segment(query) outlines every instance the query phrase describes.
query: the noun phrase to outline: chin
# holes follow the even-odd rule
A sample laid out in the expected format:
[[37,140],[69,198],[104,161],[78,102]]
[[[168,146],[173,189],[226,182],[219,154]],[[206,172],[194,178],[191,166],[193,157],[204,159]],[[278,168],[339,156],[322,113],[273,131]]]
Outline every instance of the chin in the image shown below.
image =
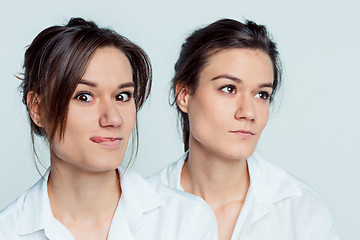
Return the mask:
[[238,161],[243,160],[245,160],[250,157],[253,153],[255,149],[256,148],[245,148],[237,146],[233,148],[228,148],[224,154],[225,156],[223,157],[230,159]]
[[102,158],[96,158],[92,160],[94,161],[88,161],[86,165],[88,166],[86,167],[89,171],[98,172],[109,171],[117,169],[121,164],[123,162],[118,160],[121,158],[106,158],[108,159]]
[[86,169],[90,172],[98,173],[103,172],[113,171],[117,169],[120,166],[94,166],[90,166]]

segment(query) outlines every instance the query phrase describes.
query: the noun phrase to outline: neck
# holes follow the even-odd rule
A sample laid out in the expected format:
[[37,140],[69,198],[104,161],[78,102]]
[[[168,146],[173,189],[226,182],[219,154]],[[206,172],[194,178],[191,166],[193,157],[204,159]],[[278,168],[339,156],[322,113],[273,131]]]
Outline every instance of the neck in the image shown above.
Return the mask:
[[52,166],[48,182],[48,191],[51,208],[55,218],[66,225],[70,224],[93,225],[98,225],[104,222],[110,222],[117,206],[121,194],[120,181],[117,170],[98,172],[91,172],[83,170],[63,161],[57,161],[56,165],[52,160]]
[[190,148],[191,150],[187,159],[184,164],[181,176],[181,183],[185,191],[190,192],[201,197],[213,206],[222,205],[235,201],[239,201],[243,202],[246,196],[250,183],[250,178],[246,159],[228,159],[213,152],[207,150],[195,143],[190,141]]

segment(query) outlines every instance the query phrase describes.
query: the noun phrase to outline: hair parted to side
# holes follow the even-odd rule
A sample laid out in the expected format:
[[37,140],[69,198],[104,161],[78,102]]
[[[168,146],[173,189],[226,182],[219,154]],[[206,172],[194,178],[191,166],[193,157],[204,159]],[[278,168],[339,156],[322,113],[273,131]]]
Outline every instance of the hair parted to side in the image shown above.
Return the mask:
[[[150,92],[152,79],[152,71],[149,58],[145,52],[138,46],[126,38],[111,29],[98,27],[94,22],[85,20],[81,18],[71,18],[67,24],[63,26],[54,26],[47,28],[38,34],[26,50],[24,62],[24,77],[20,87],[23,95],[21,100],[27,107],[31,128],[31,135],[34,152],[36,157],[34,141],[34,135],[43,136],[47,141],[51,142],[58,130],[60,138],[64,138],[69,102],[74,92],[84,73],[92,55],[98,48],[109,47],[115,47],[124,53],[127,57],[132,67],[134,87],[134,100],[137,112],[140,109],[148,97]],[[41,117],[41,122],[46,125],[47,131],[43,128],[38,126],[32,119],[30,115],[30,110],[31,104],[38,100]],[[132,140],[136,140],[136,154],[138,149],[137,120],[135,124]],[[28,104],[27,97],[29,93],[33,93]]]
[[[195,30],[185,41],[182,46],[178,60],[175,65],[175,74],[171,83],[171,91],[173,99],[171,105],[176,104],[177,96],[184,87],[193,95],[197,88],[200,74],[210,57],[217,52],[223,50],[233,48],[240,48],[260,50],[267,54],[270,58],[272,62],[274,75],[273,90],[270,100],[271,103],[281,81],[282,68],[276,44],[272,39],[265,26],[259,25],[252,21],[247,21],[243,23],[230,19],[221,19],[203,28]],[[183,139],[185,152],[189,149],[190,126],[189,121],[188,114],[181,111],[177,104],[176,107],[180,119],[183,132]]]

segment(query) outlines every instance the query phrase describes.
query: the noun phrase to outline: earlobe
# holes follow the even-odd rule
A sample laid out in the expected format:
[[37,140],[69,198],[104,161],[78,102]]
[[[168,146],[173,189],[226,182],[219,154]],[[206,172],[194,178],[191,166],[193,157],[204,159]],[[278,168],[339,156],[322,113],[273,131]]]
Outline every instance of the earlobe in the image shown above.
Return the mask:
[[40,105],[40,99],[37,94],[31,91],[27,95],[27,107],[31,118],[36,125],[40,127],[43,127],[41,122]]
[[183,85],[177,84],[176,89],[177,96],[176,97],[176,101],[178,106],[182,112],[187,113],[188,111],[188,106],[190,94],[189,90],[185,87]]

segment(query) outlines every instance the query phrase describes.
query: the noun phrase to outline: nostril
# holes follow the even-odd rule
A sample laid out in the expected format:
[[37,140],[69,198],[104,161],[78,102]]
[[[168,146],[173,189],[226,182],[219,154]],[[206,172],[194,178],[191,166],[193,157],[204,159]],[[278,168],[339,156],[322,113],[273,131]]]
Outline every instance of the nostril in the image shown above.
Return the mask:
[[120,114],[119,109],[116,109],[116,107],[111,105],[107,105],[106,108],[104,106],[103,111],[99,120],[100,120],[100,125],[103,127],[118,127],[122,125],[123,121],[121,113]]

